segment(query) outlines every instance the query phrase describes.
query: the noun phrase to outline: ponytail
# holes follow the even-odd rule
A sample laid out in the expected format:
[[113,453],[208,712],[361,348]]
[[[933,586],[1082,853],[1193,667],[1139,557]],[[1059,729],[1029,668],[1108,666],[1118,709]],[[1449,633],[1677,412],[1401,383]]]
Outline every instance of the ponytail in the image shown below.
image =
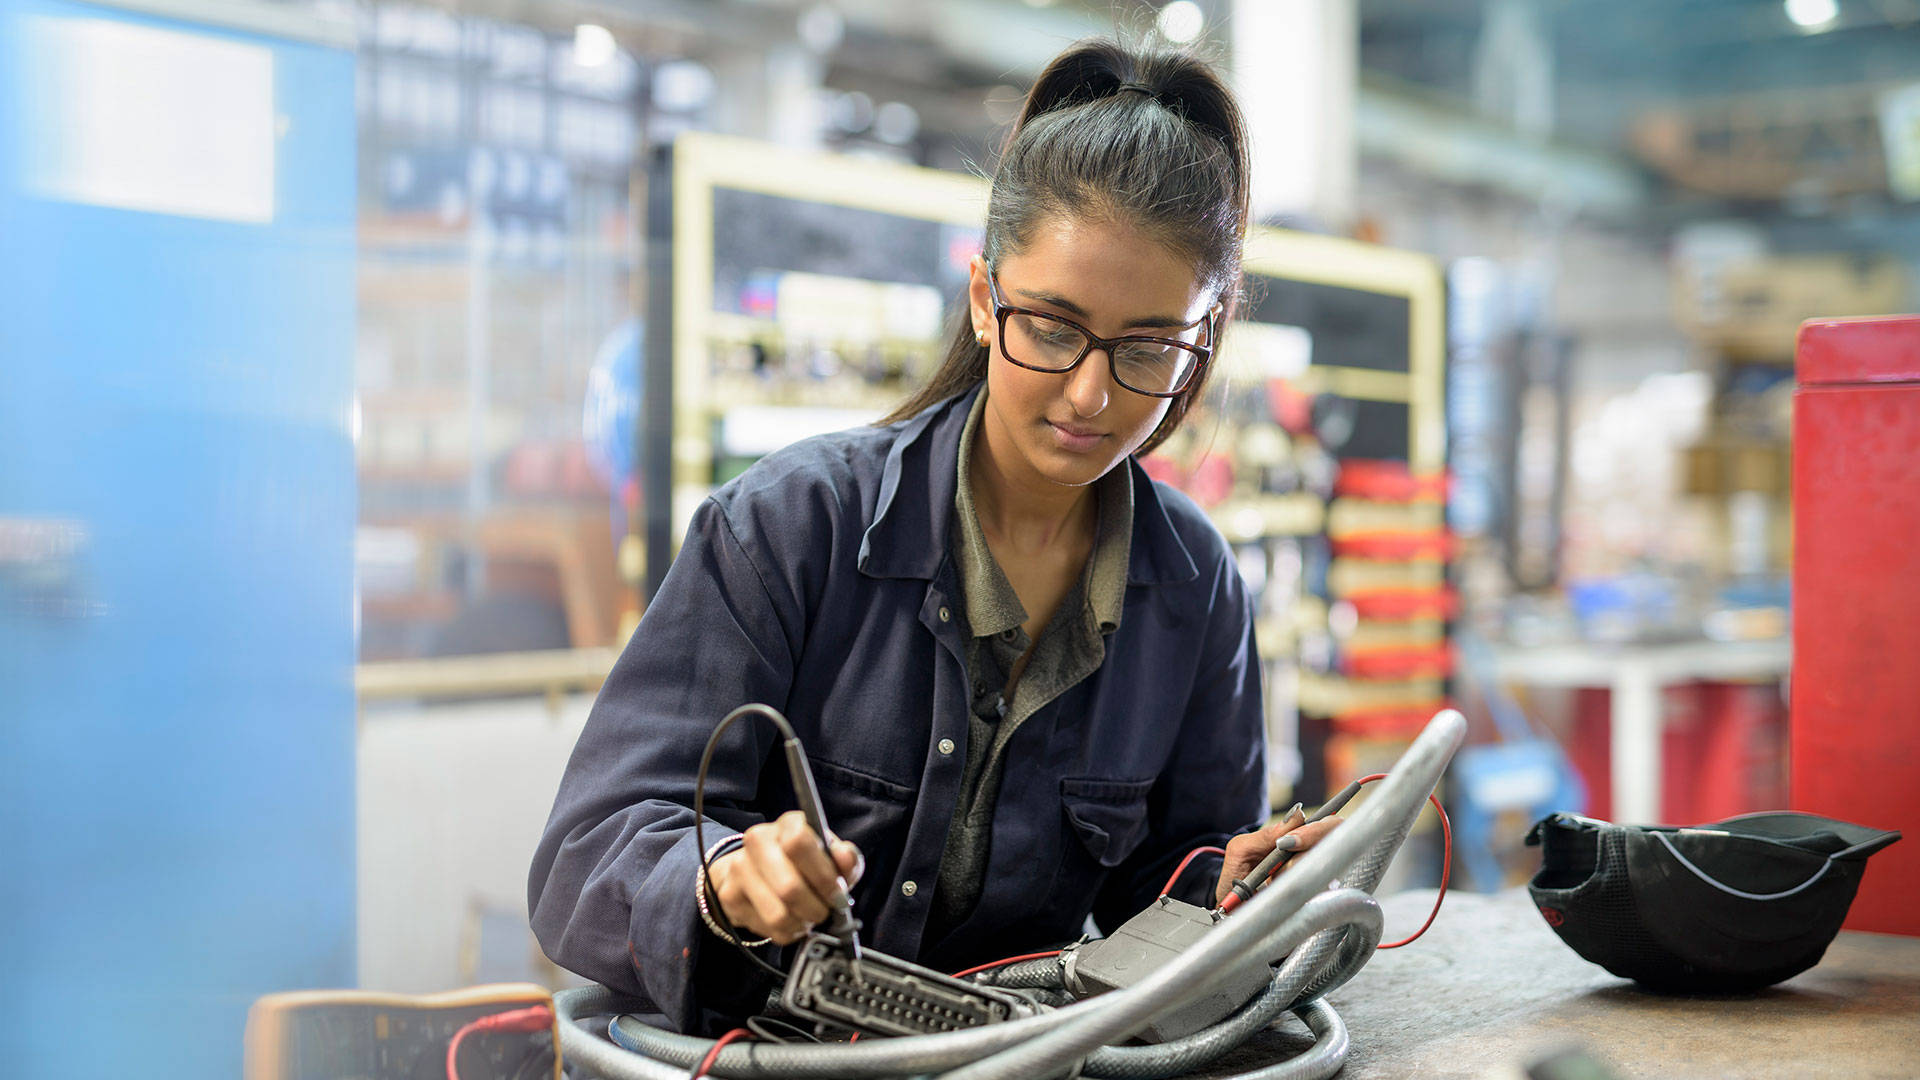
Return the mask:
[[[1109,39],[1079,42],[1055,59],[1038,77],[1003,148],[992,182],[983,246],[989,264],[1021,250],[1042,222],[1062,215],[1092,222],[1123,224],[1193,260],[1197,278],[1226,304],[1222,326],[1236,308],[1249,201],[1248,155],[1244,121],[1231,92],[1206,63],[1186,52],[1134,50]],[[880,422],[884,424],[910,417],[984,379],[989,352],[975,340],[963,302],[943,359],[928,383]],[[1164,420],[1137,452],[1147,454],[1172,433],[1204,390],[1213,364],[1211,360],[1180,397],[1173,399]]]

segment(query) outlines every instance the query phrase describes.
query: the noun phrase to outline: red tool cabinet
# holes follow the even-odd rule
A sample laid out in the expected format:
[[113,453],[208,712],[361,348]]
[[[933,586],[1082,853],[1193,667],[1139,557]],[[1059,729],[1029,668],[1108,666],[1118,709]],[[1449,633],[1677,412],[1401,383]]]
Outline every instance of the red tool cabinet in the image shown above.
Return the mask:
[[1920,316],[1811,320],[1799,332],[1793,437],[1793,658],[1790,731],[1791,806],[1877,828],[1902,830],[1905,839],[1871,858],[1846,928],[1920,936]]

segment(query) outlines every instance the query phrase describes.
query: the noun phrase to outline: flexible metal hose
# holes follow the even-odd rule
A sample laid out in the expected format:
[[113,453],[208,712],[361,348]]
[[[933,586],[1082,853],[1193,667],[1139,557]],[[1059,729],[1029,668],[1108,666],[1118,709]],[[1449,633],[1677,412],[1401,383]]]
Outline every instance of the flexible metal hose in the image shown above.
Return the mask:
[[[1155,1080],[1187,1073],[1210,1064],[1274,1022],[1291,1007],[1298,1004],[1303,986],[1322,975],[1326,964],[1337,961],[1336,953],[1342,940],[1357,938],[1376,945],[1382,932],[1382,917],[1376,902],[1356,890],[1343,890],[1323,895],[1347,897],[1342,906],[1349,910],[1344,925],[1316,933],[1287,957],[1265,989],[1224,1020],[1192,1034],[1160,1044],[1140,1046],[1106,1046],[1088,1056],[1083,1071],[1088,1075],[1120,1080]],[[1272,955],[1258,950],[1254,955]]]
[[[953,1070],[952,1080],[1019,1080],[1066,1071],[1073,1063],[1137,1031],[1159,1013],[1184,1006],[1204,992],[1221,970],[1290,949],[1330,926],[1343,937],[1330,967],[1300,963],[1310,979],[1295,1001],[1296,1011],[1317,1032],[1337,1033],[1338,1051],[1328,1072],[1294,1072],[1295,1067],[1319,1069],[1332,1052],[1323,1040],[1301,1057],[1253,1075],[1262,1079],[1331,1074],[1345,1058],[1346,1033],[1329,1008],[1304,1000],[1344,982],[1370,957],[1379,929],[1353,934],[1354,892],[1324,893],[1337,875],[1374,887],[1464,735],[1465,719],[1449,709],[1435,716],[1358,813],[1302,856],[1205,940],[1137,985],[1038,1016],[947,1034],[894,1038],[853,1045],[757,1045],[724,1047],[711,1072],[741,1080],[876,1080]],[[563,1051],[614,1080],[660,1080],[685,1073],[622,1070],[619,1063],[639,1064],[640,1059],[563,1023]],[[691,1051],[703,1056],[712,1042],[653,1031],[627,1020],[622,1034],[648,1033],[648,1044],[677,1060]],[[606,1004],[613,998],[578,1000]]]
[[[1400,816],[1381,838],[1363,853],[1342,877],[1343,883],[1373,894],[1393,859],[1403,845],[1425,805],[1424,798]],[[1299,1004],[1319,998],[1346,983],[1370,960],[1378,943],[1378,934],[1369,941],[1361,942],[1352,934],[1347,934],[1334,961],[1309,982],[1294,1004]]]
[[[1101,1048],[1086,1061],[1087,1075],[1129,1080],[1146,1080],[1177,1075],[1202,1067],[1235,1048],[1287,1011],[1298,997],[1301,988],[1332,957],[1343,933],[1350,928],[1370,944],[1378,942],[1382,920],[1376,903],[1356,890],[1339,890],[1322,895],[1347,921],[1333,929],[1320,931],[1290,955],[1267,988],[1225,1020],[1177,1040],[1150,1046]],[[608,1033],[621,1047],[674,1065],[684,1071],[703,1058],[713,1041],[664,1031],[624,1016],[615,1020]],[[851,1049],[847,1047],[778,1047],[755,1044],[726,1047],[713,1068],[714,1075],[741,1077],[785,1076],[782,1049]],[[1271,955],[1263,949],[1253,955]]]
[[[1261,1030],[1293,1006],[1317,996],[1306,989],[1341,985],[1368,960],[1380,937],[1379,919],[1373,918],[1319,932],[1291,952],[1262,991],[1227,1018],[1182,1038],[1154,1045],[1105,1047],[1092,1053],[1083,1069],[1087,1075],[1122,1080],[1144,1080],[1177,1075],[1209,1064]],[[1063,967],[1059,958],[1049,957],[1020,962],[979,974],[975,981],[1008,988],[1053,988],[1062,985]],[[1380,873],[1376,870],[1362,875],[1367,885],[1377,885]],[[1264,944],[1253,949],[1253,955],[1273,955]],[[1382,840],[1397,847],[1400,838],[1390,835]],[[1371,850],[1361,863],[1370,861]]]
[[1308,1026],[1315,1038],[1312,1048],[1292,1058],[1251,1072],[1238,1074],[1225,1080],[1325,1080],[1342,1070],[1350,1044],[1348,1031],[1337,1013],[1325,1001],[1315,1000],[1293,1010]]
[[981,973],[971,979],[984,985],[1012,988],[1029,988],[1034,987],[1059,988],[1063,986],[1062,955],[1023,961]]
[[624,1008],[626,1000],[602,987],[591,986],[560,991],[553,998],[558,1024],[560,1052],[567,1062],[585,1067],[606,1080],[686,1080],[686,1066],[677,1067],[631,1053],[600,1038],[579,1024],[579,1018],[617,1012]]
[[[1263,991],[1223,1021],[1183,1038],[1154,1046],[1102,1047],[1087,1059],[1085,1074],[1122,1080],[1147,1080],[1178,1075],[1206,1065],[1239,1046],[1294,1005],[1308,979],[1321,974],[1349,928],[1359,933],[1370,947],[1381,935],[1377,907],[1360,897],[1354,922],[1315,934],[1306,944],[1294,950]],[[623,1015],[613,1022],[608,1034],[623,1048],[686,1069],[705,1057],[713,1041],[660,1030]],[[768,1047],[725,1048],[715,1070],[717,1074],[742,1077],[782,1075],[769,1070]],[[1031,971],[1020,981],[1031,981]]]
[[[973,1061],[1050,1030],[1068,1018],[1108,1008],[1110,994],[1040,1015],[946,1034],[898,1037],[847,1044],[736,1044],[725,1047],[711,1069],[712,1075],[754,1080],[882,1080],[935,1073]],[[710,1049],[713,1041],[658,1031],[625,1016],[618,1021],[625,1042],[643,1032],[663,1046],[697,1047],[699,1052],[687,1060],[689,1065]],[[686,1080],[683,1065],[679,1080]]]
[[[1206,992],[1218,970],[1240,963],[1250,949],[1311,908],[1318,893],[1366,856],[1389,858],[1374,850],[1385,836],[1404,835],[1465,735],[1465,718],[1455,710],[1445,710],[1434,717],[1354,816],[1317,843],[1220,926],[1179,957],[1131,987],[1094,999],[1110,1005],[1096,1012],[1075,1007],[1055,1012],[1062,1025],[1018,1046],[952,1072],[950,1080],[1023,1080],[1062,1072],[1100,1046],[1134,1035],[1158,1014],[1183,1007]],[[1312,928],[1318,930],[1339,920],[1329,919]]]

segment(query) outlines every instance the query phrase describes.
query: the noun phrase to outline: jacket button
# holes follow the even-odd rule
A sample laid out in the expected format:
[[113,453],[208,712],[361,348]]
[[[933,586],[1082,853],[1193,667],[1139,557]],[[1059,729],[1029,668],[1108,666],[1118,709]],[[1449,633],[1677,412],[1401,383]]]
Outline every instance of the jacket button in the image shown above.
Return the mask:
[[939,608],[938,617],[942,623],[946,623],[950,621],[951,615],[948,607],[943,606]]
[[937,745],[939,752],[943,755],[951,755],[955,749],[955,745],[954,741],[948,738],[944,738],[939,741]]
[[911,880],[907,880],[901,884],[901,892],[903,896],[910,897],[914,896],[917,892],[917,883]]

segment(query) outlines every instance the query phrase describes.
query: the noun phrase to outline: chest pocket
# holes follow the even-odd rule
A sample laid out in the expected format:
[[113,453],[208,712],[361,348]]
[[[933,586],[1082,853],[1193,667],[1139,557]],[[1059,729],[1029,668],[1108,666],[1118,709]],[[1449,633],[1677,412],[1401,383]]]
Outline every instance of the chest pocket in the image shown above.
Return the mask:
[[809,765],[818,784],[829,826],[841,837],[857,844],[867,861],[866,872],[854,889],[857,902],[873,904],[872,890],[885,888],[893,877],[904,849],[918,790],[854,768],[816,757]]
[[1064,777],[1061,781],[1061,796],[1065,813],[1089,856],[1102,868],[1110,869],[1120,864],[1136,849],[1147,833],[1147,799],[1155,780],[1123,781]]

